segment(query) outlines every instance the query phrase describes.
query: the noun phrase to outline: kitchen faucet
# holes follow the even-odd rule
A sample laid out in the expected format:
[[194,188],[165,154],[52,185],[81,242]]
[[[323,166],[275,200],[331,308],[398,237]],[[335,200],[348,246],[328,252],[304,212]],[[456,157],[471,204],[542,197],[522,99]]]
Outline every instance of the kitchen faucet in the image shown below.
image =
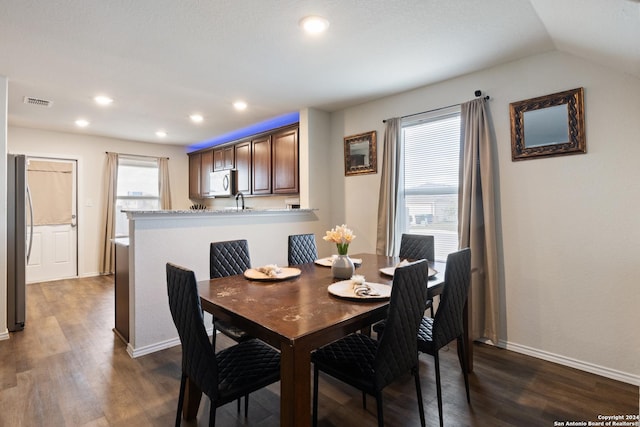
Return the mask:
[[237,192],[235,197],[236,203],[236,207],[238,210],[238,198],[240,197],[242,200],[242,206],[241,204],[242,210],[245,210],[245,203],[244,196],[242,192]]

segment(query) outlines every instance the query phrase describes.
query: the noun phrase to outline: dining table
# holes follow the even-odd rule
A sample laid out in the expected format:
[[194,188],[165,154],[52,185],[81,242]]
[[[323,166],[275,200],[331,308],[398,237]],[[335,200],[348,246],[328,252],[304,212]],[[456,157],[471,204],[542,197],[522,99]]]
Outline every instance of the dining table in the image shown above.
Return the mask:
[[[371,324],[385,319],[389,302],[388,298],[351,298],[329,292],[329,286],[341,280],[333,278],[331,268],[317,263],[290,266],[300,271],[287,280],[260,280],[248,279],[245,274],[199,281],[198,288],[203,310],[210,313],[215,317],[229,322],[278,349],[281,355],[280,402],[280,425],[302,427],[311,424],[311,353],[316,349],[354,332],[370,330]],[[400,258],[364,253],[349,256],[360,261],[353,274],[362,275],[367,282],[392,286],[393,277],[384,269],[399,264]],[[435,274],[426,281],[430,298],[440,294],[444,285],[445,262],[429,262]],[[190,383],[185,397],[184,418],[195,419],[202,394],[194,384]]]

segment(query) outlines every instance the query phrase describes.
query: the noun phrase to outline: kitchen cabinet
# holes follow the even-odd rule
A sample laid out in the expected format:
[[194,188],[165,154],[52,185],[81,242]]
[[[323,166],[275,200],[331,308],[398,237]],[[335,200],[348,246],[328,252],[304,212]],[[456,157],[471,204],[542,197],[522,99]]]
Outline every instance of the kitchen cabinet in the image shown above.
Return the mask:
[[210,190],[210,175],[213,170],[214,165],[213,154],[213,150],[209,150],[201,153],[201,197],[208,197]]
[[198,199],[202,197],[201,188],[201,154],[199,153],[189,154],[189,199]]
[[235,167],[237,171],[237,176],[236,187],[237,191],[247,195],[251,194],[251,184],[252,180],[251,167],[251,141],[247,141],[235,145]]
[[272,179],[272,192],[275,194],[287,194],[299,192],[298,154],[298,127],[292,129],[288,129],[275,133],[272,137],[272,164],[273,168]]
[[213,171],[225,170],[234,168],[234,146],[233,145],[213,150],[213,164],[214,162]]
[[223,150],[219,149],[213,151],[213,165],[214,163],[213,170],[216,171],[223,170],[224,168]]
[[256,195],[263,194],[271,194],[271,136],[267,135],[251,141],[252,151],[252,194]]
[[115,245],[115,274],[114,278],[115,298],[115,324],[114,331],[125,343],[129,342],[129,256],[129,239],[119,238],[114,240]]
[[211,172],[229,169],[237,169],[236,190],[246,195],[295,194],[299,193],[299,129],[297,125],[282,128],[253,136],[248,139],[220,147],[189,154],[189,197],[193,199],[209,198],[209,181]]
[[235,151],[233,146],[228,146],[223,149],[223,153],[224,169],[233,169],[235,164],[234,160],[236,159],[234,157]]

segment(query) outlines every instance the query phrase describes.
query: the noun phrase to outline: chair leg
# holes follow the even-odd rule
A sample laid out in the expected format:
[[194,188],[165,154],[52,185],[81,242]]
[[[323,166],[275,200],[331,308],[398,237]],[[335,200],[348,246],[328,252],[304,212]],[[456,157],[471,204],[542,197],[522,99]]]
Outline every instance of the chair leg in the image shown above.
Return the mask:
[[209,402],[211,403],[210,412],[209,423],[209,427],[215,427],[216,410],[216,406],[213,402]]
[[378,427],[384,427],[383,406],[382,392],[381,391],[377,391],[376,396],[377,413],[378,423]]
[[249,394],[246,394],[245,397],[245,418],[248,417],[249,398]]
[[366,394],[363,390],[362,392],[362,403],[363,409],[366,409]]
[[467,369],[466,362],[466,351],[465,346],[464,339],[461,335],[457,340],[458,353],[460,365],[463,372],[463,377],[464,377],[467,400],[468,404],[470,404],[470,399],[469,382]]
[[439,360],[438,351],[435,351],[434,357],[436,376],[437,398],[439,417],[439,423],[440,427],[443,427],[443,412],[442,405],[441,384],[440,373]]
[[186,386],[187,375],[183,372],[181,376],[181,381],[179,395],[178,405],[176,418],[175,427],[180,427],[181,424],[182,410],[183,405]]
[[217,331],[214,322],[214,325],[212,335],[212,347],[215,354],[216,352],[216,343]]
[[240,414],[241,408],[241,398],[238,398],[237,401],[237,413]]
[[312,423],[313,427],[317,427],[318,415],[318,382],[319,372],[318,367],[314,364],[314,375],[313,396],[312,419]]
[[414,367],[413,371],[415,382],[417,398],[420,417],[422,427],[425,427],[426,425],[424,410],[421,389],[419,374],[418,369]]

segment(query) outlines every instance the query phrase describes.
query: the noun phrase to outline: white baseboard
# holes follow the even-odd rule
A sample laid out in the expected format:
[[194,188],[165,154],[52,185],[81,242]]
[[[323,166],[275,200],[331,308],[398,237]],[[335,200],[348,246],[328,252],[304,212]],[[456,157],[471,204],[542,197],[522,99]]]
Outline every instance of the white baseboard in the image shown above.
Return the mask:
[[[146,346],[135,348],[129,342],[127,345],[126,351],[132,358],[136,358],[162,350],[170,348],[181,344],[179,337],[177,337],[172,339]],[[207,329],[208,336],[211,336],[213,332],[213,325]]]
[[8,329],[5,329],[4,331],[0,333],[0,341],[3,340],[7,340],[11,337],[10,336]]
[[522,345],[502,340],[498,341],[498,347],[552,362],[559,364],[619,381],[638,386],[640,387],[640,376],[628,373],[571,358]]
[[177,336],[176,338],[156,343],[146,346],[134,348],[130,343],[127,344],[127,348],[126,350],[130,357],[135,358],[156,352],[162,350],[170,348],[181,344],[179,339]]

